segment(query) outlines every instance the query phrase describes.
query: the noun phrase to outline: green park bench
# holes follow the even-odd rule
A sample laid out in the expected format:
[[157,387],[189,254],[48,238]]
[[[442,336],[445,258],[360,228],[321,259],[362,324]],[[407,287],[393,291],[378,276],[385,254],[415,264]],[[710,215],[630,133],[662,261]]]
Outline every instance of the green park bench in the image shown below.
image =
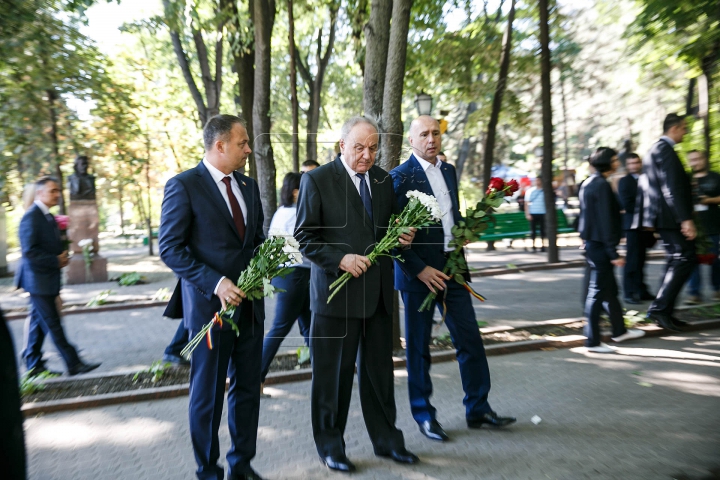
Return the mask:
[[[524,212],[514,212],[510,213],[495,213],[496,223],[489,226],[487,230],[481,234],[480,240],[490,243],[488,249],[492,250],[491,242],[506,239],[510,239],[512,246],[512,240],[517,239],[523,239],[529,237],[531,233],[530,228],[530,223],[526,218]],[[565,233],[571,233],[575,231],[568,223],[567,218],[562,210],[558,209],[557,211],[558,234]]]

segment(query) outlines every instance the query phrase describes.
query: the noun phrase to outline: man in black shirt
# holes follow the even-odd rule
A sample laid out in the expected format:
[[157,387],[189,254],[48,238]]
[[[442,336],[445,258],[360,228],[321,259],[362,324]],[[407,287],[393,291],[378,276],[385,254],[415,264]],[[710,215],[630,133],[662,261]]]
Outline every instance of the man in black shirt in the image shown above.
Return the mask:
[[[688,160],[693,173],[693,196],[695,213],[699,224],[709,243],[709,253],[718,254],[718,245],[720,241],[720,189],[720,174],[710,171],[705,152],[693,150],[688,153]],[[685,303],[690,304],[699,304],[702,300],[700,292],[701,288],[701,281],[700,268],[698,264],[691,275],[688,286],[690,298]],[[711,267],[711,280],[714,291],[714,300],[720,300],[720,263],[716,258]]]

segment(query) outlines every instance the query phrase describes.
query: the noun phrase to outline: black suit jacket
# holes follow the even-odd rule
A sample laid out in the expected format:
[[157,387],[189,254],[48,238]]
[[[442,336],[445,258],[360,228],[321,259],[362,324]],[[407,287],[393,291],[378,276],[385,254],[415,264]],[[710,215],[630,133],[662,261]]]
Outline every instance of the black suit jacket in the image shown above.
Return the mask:
[[622,226],[623,230],[631,230],[635,211],[636,198],[638,187],[638,180],[631,174],[627,174],[625,177],[621,178],[618,184],[618,198],[621,209],[626,212],[622,215]]
[[63,246],[55,219],[48,219],[37,205],[33,204],[24,215],[19,226],[19,236],[22,252],[20,263],[15,275],[15,285],[29,293],[35,295],[55,296],[59,295],[61,284],[61,270],[57,256],[63,252]]
[[666,140],[660,139],[651,148],[643,160],[643,173],[638,181],[638,191],[632,228],[651,228],[679,230],[681,222],[692,219],[693,210],[692,191],[690,179],[686,173],[681,162],[674,149]]
[[[200,162],[198,166],[175,176],[166,184],[159,231],[159,249],[162,260],[180,279],[167,315],[173,318],[183,316],[185,327],[195,332],[212,319],[213,314],[221,309],[221,301],[213,292],[220,279],[225,276],[235,283],[240,274],[248,265],[257,247],[264,241],[263,227],[263,215],[257,183],[252,179],[236,172],[233,173],[247,207],[246,227],[244,241],[240,238],[227,205],[207,168]],[[264,319],[264,303],[261,299],[253,301],[243,301],[235,314],[235,320],[241,318],[254,318],[261,323]],[[179,289],[181,293],[181,298],[176,297]]]
[[333,162],[303,174],[299,191],[295,237],[300,244],[302,254],[311,261],[311,311],[321,315],[342,318],[367,318],[377,310],[381,291],[387,312],[392,312],[393,293],[392,260],[388,257],[382,257],[359,278],[352,278],[328,305],[329,287],[344,272],[339,269],[340,262],[346,254],[368,255],[377,243],[386,233],[391,214],[399,212],[390,175],[379,167],[373,166],[369,171],[373,211],[373,223],[366,212],[357,189],[338,156]]
[[602,243],[607,254],[611,260],[618,259],[616,249],[621,237],[621,230],[620,207],[609,183],[601,174],[595,173],[583,182],[579,195],[581,212],[579,223],[579,230],[581,238],[587,241],[593,241]]

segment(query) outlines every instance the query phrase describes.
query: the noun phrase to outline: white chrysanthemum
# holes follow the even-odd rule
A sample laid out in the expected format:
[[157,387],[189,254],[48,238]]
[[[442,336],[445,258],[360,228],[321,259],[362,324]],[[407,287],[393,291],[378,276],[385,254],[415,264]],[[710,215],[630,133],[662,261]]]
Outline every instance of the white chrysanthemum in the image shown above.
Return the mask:
[[407,192],[406,196],[411,199],[415,198],[427,209],[433,219],[437,222],[441,221],[442,215],[438,202],[434,196],[428,195],[419,191],[414,190]]
[[89,245],[92,245],[93,241],[92,239],[83,239],[79,241],[78,244],[81,248],[83,248]]
[[293,264],[298,264],[302,262],[302,256],[300,252],[300,245],[298,241],[291,235],[284,237],[285,243],[283,250],[286,253]]

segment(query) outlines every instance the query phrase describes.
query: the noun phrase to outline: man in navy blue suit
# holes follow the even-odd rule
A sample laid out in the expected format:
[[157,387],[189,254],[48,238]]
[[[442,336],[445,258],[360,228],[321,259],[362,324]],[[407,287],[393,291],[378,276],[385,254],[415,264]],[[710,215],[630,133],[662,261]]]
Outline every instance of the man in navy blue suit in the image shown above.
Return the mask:
[[32,377],[48,371],[42,358],[42,345],[46,334],[50,336],[66,365],[69,375],[86,373],[99,367],[101,363],[86,363],[81,360],[75,347],[68,342],[62,326],[56,302],[61,287],[61,268],[68,265],[68,252],[64,250],[57,224],[49,209],[57,205],[60,197],[60,190],[58,181],[51,177],[42,177],[36,181],[36,197],[34,203],[23,216],[19,228],[19,236],[22,252],[22,259],[15,277],[15,285],[29,293],[32,310],[24,354],[27,368]]
[[441,134],[438,122],[430,116],[422,116],[412,121],[408,138],[414,152],[410,159],[391,171],[396,195],[401,208],[409,202],[405,194],[413,189],[436,197],[443,214],[441,225],[418,230],[412,245],[400,252],[403,262],[395,261],[395,288],[401,292],[405,308],[405,329],[409,395],[412,414],[423,434],[436,441],[445,441],[449,438],[436,419],[436,411],[430,402],[431,391],[429,343],[431,335],[433,310],[418,312],[420,305],[431,290],[438,293],[436,304],[441,309],[443,300],[447,308],[446,323],[457,351],[457,356],[465,397],[467,427],[478,428],[485,424],[498,427],[514,423],[516,418],[498,416],[491,408],[487,400],[490,387],[490,373],[469,292],[442,272],[450,249],[447,244],[452,238],[451,228],[460,221],[458,187],[455,167],[436,158],[441,149]]
[[218,430],[222,414],[226,377],[231,378],[228,393],[228,419],[231,447],[226,457],[229,469],[228,480],[259,479],[259,475],[251,468],[250,461],[255,456],[260,400],[260,372],[263,334],[264,300],[245,301],[245,293],[234,285],[242,271],[246,269],[256,249],[263,241],[263,215],[257,182],[235,171],[244,166],[251,151],[247,132],[242,119],[232,115],[218,115],[209,120],[204,129],[205,158],[194,168],[175,176],[166,184],[159,233],[160,256],[180,279],[181,300],[175,304],[191,337],[213,318],[214,313],[229,304],[237,306],[234,319],[240,331],[238,336],[226,322],[222,327],[215,325],[210,331],[212,350],[203,342],[194,352],[191,359],[189,401],[190,434],[197,465],[197,477],[202,480],[223,480],[223,468],[217,464],[219,457]]

